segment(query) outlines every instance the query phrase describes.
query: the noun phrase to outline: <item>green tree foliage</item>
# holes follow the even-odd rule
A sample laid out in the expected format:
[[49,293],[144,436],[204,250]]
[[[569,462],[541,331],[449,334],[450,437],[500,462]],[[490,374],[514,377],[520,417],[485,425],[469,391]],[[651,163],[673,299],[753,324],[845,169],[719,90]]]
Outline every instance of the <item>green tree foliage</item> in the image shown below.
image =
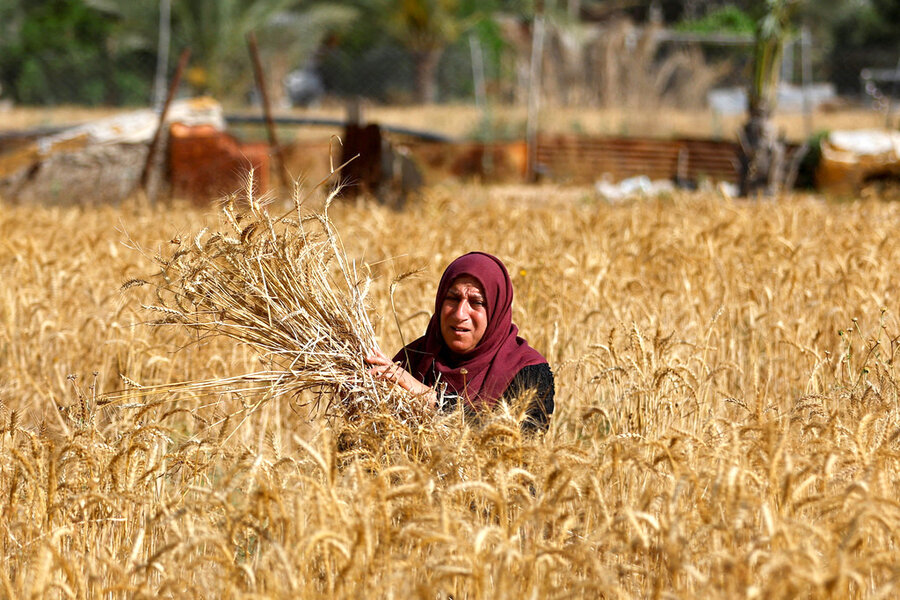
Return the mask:
[[473,13],[467,14],[467,10],[477,10],[472,3],[459,0],[369,0],[361,2],[367,13],[380,25],[380,30],[411,53],[413,60],[417,99],[421,102],[434,102],[437,98],[436,76],[439,61],[446,48],[457,41],[466,29],[474,24]]
[[80,0],[14,0],[3,3],[0,12],[0,77],[5,93],[18,102],[32,104],[59,104],[146,103],[150,78],[141,78],[143,62],[139,49],[126,49],[116,52],[105,43],[115,31],[115,22]]
[[857,29],[853,37],[853,41],[861,45],[889,45],[896,49],[900,48],[900,0],[868,0],[868,2],[859,2],[861,10],[847,15],[845,23],[856,21]]
[[[468,35],[475,35],[481,42],[488,62],[496,62],[504,45],[499,28],[490,18],[499,10],[509,9],[521,14],[525,0],[357,0],[354,4],[361,14],[352,27],[330,39],[330,45],[340,49],[326,58],[324,74],[330,87],[351,94],[363,94],[381,98],[412,98],[421,102],[432,102],[445,92],[441,86],[450,84],[458,91],[461,77],[452,77],[440,63],[447,53],[469,55]],[[461,78],[471,80],[471,71]],[[408,81],[414,81],[413,89],[408,89]]]
[[729,5],[711,11],[699,19],[682,21],[675,26],[675,30],[702,33],[720,33],[753,34],[755,30],[755,23],[752,16],[737,6]]
[[[7,0],[0,3],[0,82],[5,94],[17,102],[28,104],[148,104],[156,61],[159,13],[158,2],[127,0]],[[348,24],[357,13],[351,7],[307,0],[184,0],[172,2],[175,52],[186,46],[193,48],[192,69],[189,74],[196,91],[209,92],[224,99],[244,97],[251,87],[252,73],[246,45],[246,33],[257,30],[266,63],[273,65],[270,79],[276,87],[285,72],[308,59],[331,29]]]
[[749,109],[752,114],[756,112],[768,114],[774,110],[784,44],[792,29],[792,19],[801,0],[766,0],[766,10],[757,21],[755,36],[753,75],[749,91]]
[[306,0],[257,0],[250,2],[243,0],[183,0],[173,3],[173,14],[175,18],[175,38],[192,49],[192,69],[189,74],[189,80],[198,91],[208,92],[222,99],[239,99],[250,89],[253,77],[245,38],[252,31],[257,33],[261,50],[269,61],[278,60],[278,67],[270,76],[270,88],[276,87],[287,70],[306,60],[331,30],[349,23],[357,14],[353,7]]
[[[853,93],[858,91],[860,70],[867,67],[894,68],[900,56],[900,0],[846,0],[836,8],[829,21],[831,28],[827,33],[826,44],[822,58],[824,76],[836,83],[840,91]],[[809,19],[809,23],[816,23],[815,19]]]
[[[243,99],[253,83],[244,39],[249,31],[257,31],[264,60],[270,70],[270,90],[287,70],[300,65],[324,46],[339,49],[344,64],[325,63],[325,79],[346,93],[380,93],[394,85],[402,87],[415,80],[418,100],[433,100],[455,82],[458,93],[464,77],[444,71],[442,55],[469,53],[469,36],[474,34],[481,43],[489,72],[508,49],[493,16],[499,13],[516,16],[527,26],[540,2],[534,0],[173,0],[173,58],[185,45],[193,48],[192,69],[188,78],[197,91],[208,91],[224,99]],[[95,104],[148,103],[155,69],[159,18],[158,0],[0,0],[0,83],[3,95],[21,103],[41,104],[62,103]],[[815,0],[801,5],[792,26],[806,25],[812,31],[815,77],[837,82],[842,91],[858,91],[861,67],[894,67],[900,52],[900,0]],[[541,3],[547,13],[597,21],[624,14],[641,21],[654,12],[680,29],[708,32],[748,32],[769,3],[764,0],[558,0]],[[362,89],[362,73],[370,85],[380,86],[378,90]]]
[[188,80],[198,91],[210,93],[218,97],[239,95],[248,89],[252,76],[248,68],[246,37],[249,32],[257,30],[276,14],[289,8],[297,2],[290,0],[268,0],[250,3],[239,0],[187,0],[173,3],[172,9],[175,20],[175,38],[182,44],[191,48],[192,54]]
[[111,52],[119,52],[137,50],[155,53],[159,31],[159,4],[157,0],[145,1],[102,0],[83,0],[85,5],[93,9],[98,17],[111,22],[109,35],[103,40]]

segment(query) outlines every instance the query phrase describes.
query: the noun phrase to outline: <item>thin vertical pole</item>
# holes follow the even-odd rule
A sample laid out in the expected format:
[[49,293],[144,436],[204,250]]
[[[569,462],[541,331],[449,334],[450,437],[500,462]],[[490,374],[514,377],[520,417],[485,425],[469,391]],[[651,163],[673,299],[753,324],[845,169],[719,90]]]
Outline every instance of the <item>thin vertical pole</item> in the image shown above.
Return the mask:
[[483,55],[481,45],[475,34],[469,35],[469,40],[472,64],[476,107],[480,110],[484,110],[486,106],[486,88],[484,64]]
[[[485,142],[494,141],[487,139],[490,129],[487,102],[486,81],[482,48],[480,42],[475,34],[470,34],[469,40],[472,62],[476,107],[480,115],[482,131],[485,133],[483,141]],[[484,173],[488,173],[492,171],[492,154],[486,148],[482,155],[481,163]]]
[[528,182],[536,182],[538,116],[540,105],[541,72],[545,29],[545,22],[542,7],[539,7],[534,19],[531,62],[529,80],[529,93],[526,132],[527,155],[526,178]]
[[787,84],[793,84],[795,80],[794,77],[794,60],[795,44],[793,39],[790,38],[785,41],[782,54],[781,73],[781,81]]
[[260,95],[269,141],[275,155],[277,168],[280,180],[285,190],[291,190],[290,181],[285,166],[282,151],[277,139],[274,123],[272,118],[265,80],[259,55],[256,37],[254,32],[250,32],[247,36],[247,41],[254,69],[257,87]]
[[171,32],[171,0],[160,0],[159,7],[159,28],[158,51],[154,90],[154,106],[157,110],[161,108],[165,98],[166,88],[166,76],[168,64]]
[[801,53],[802,100],[803,104],[804,122],[805,135],[808,139],[813,133],[813,109],[811,99],[812,70],[811,63],[811,36],[808,27],[804,25],[801,29],[801,41],[800,45]]
[[567,7],[569,19],[574,22],[578,22],[580,20],[581,4],[581,0],[568,0],[568,5]]

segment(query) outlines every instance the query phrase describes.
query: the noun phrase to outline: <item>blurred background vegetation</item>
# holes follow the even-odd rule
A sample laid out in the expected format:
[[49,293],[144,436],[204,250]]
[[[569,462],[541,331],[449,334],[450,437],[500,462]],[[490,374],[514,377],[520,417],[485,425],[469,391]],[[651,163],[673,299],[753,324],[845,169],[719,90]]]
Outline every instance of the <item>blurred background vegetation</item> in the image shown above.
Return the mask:
[[[161,56],[169,75],[181,48],[190,47],[193,52],[187,82],[194,92],[208,92],[225,102],[239,103],[251,100],[252,74],[244,39],[248,32],[256,30],[270,81],[279,81],[296,69],[314,70],[329,96],[366,96],[382,102],[432,102],[473,96],[471,58],[475,39],[489,83],[516,78],[515,65],[507,58],[515,49],[508,32],[517,28],[527,30],[539,9],[564,28],[627,19],[639,24],[650,23],[684,32],[752,34],[755,20],[767,4],[766,0],[548,0],[538,5],[536,0],[353,0],[338,2],[307,0],[182,0],[171,2],[169,19],[160,19],[161,9],[170,0],[1,0],[0,11],[0,95],[16,104],[144,105],[154,101],[154,76]],[[900,0],[808,0],[799,7],[796,23],[807,27],[812,35],[815,80],[833,82],[842,94],[859,92],[859,70],[866,67],[894,67],[900,54]],[[160,49],[160,28],[164,20],[170,28],[169,43]],[[491,87],[503,101],[502,84]]]

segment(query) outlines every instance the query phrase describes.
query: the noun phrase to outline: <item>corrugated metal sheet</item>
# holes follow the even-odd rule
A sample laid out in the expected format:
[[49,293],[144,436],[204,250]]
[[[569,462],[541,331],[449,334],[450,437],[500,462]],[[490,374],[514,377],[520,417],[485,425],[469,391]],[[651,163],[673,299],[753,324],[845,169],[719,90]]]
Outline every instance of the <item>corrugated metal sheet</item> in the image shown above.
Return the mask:
[[656,139],[587,137],[564,135],[539,137],[537,152],[537,162],[542,175],[551,179],[583,183],[590,183],[606,175],[618,180],[645,174],[652,179],[686,180],[695,181],[706,178],[733,182],[737,181],[739,144],[733,142],[695,139],[682,139],[662,140]]

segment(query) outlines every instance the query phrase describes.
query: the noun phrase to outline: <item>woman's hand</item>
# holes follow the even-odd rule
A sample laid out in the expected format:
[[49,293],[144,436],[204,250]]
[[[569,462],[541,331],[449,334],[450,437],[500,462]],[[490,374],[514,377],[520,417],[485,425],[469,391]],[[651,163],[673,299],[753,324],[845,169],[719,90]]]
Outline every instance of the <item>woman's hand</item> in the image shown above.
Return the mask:
[[425,396],[432,406],[437,406],[437,396],[435,390],[419,381],[397,363],[393,363],[382,351],[376,348],[364,359],[372,366],[369,371],[374,377],[393,382],[402,388],[416,395]]

